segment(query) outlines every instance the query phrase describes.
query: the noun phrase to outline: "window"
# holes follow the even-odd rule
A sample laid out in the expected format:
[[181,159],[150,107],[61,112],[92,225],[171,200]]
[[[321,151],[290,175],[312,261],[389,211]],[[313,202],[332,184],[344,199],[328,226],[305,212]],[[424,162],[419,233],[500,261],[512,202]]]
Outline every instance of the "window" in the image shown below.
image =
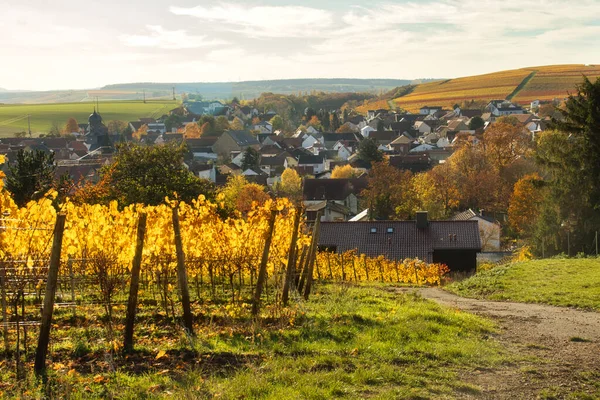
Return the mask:
[[386,231],[388,234],[394,233],[394,228],[392,227],[388,227]]
[[377,233],[377,229],[376,227],[372,227],[371,229],[370,227],[370,233],[373,234]]

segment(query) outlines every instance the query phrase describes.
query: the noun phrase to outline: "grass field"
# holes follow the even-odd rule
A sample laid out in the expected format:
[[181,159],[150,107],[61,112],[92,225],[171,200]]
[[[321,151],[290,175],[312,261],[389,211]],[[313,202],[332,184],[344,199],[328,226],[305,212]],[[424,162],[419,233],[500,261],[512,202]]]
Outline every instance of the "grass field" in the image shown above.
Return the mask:
[[[399,294],[378,285],[357,287],[331,284],[319,287],[311,301],[297,304],[291,308],[265,311],[270,315],[260,323],[254,322],[245,311],[240,313],[217,302],[195,304],[195,313],[201,320],[196,322],[197,339],[186,337],[182,330],[157,310],[145,305],[140,311],[136,330],[137,352],[128,356],[110,352],[111,342],[107,339],[102,308],[91,309],[73,319],[69,309],[58,309],[55,314],[50,361],[49,383],[45,386],[37,382],[29,372],[25,381],[17,384],[10,360],[0,362],[0,397],[38,398],[44,394],[51,398],[96,398],[149,399],[153,398],[290,399],[368,398],[379,399],[396,399],[454,398],[459,394],[478,394],[480,389],[460,380],[461,373],[505,365],[513,360],[490,336],[495,328],[489,321],[457,310],[445,308],[412,294]],[[116,310],[114,332],[121,336],[124,310]],[[30,350],[26,369],[31,369],[32,355]]]
[[506,265],[480,272],[468,279],[449,285],[447,289],[462,296],[488,299],[493,300],[507,300],[521,302],[549,304],[559,306],[575,307],[600,311],[600,258],[590,258],[586,259],[554,259],[536,260]]
[[[366,114],[366,110],[379,108],[387,100],[393,100],[397,106],[412,112],[417,112],[422,106],[442,106],[449,109],[455,104],[459,104],[464,101],[477,100],[489,101],[495,99],[504,99],[514,94],[513,102],[525,105],[536,99],[542,100],[561,99],[567,96],[568,92],[573,92],[577,84],[581,83],[583,74],[593,79],[600,76],[600,66],[570,65],[555,65],[535,67],[504,71],[489,74],[459,78],[420,84],[407,94],[393,99],[385,99],[379,98],[376,104],[367,103],[359,108],[359,112]],[[527,79],[535,71],[531,79]],[[523,84],[522,89],[518,86]]]
[[[0,136],[12,136],[16,132],[28,131],[27,115],[30,115],[32,132],[36,135],[43,132],[47,132],[53,123],[57,123],[60,127],[64,126],[68,118],[73,117],[80,123],[86,123],[89,116],[94,111],[95,103],[60,103],[56,104],[14,105],[0,105]],[[141,101],[111,101],[99,103],[99,110],[105,123],[111,120],[131,121],[143,117],[159,117],[176,107],[178,103],[174,101],[149,101],[145,103]]]

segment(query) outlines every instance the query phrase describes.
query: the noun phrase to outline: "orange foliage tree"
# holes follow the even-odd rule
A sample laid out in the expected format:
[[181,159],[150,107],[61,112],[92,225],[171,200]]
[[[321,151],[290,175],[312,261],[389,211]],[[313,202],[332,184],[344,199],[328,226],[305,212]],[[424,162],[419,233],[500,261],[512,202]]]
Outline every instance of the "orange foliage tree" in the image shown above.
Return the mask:
[[351,166],[352,165],[345,165],[343,166],[336,166],[333,170],[331,176],[332,179],[340,179],[355,178],[359,176],[359,171]]
[[148,126],[147,124],[143,124],[136,132],[133,133],[132,137],[138,140],[141,140],[144,135],[145,137],[148,133]]
[[71,117],[67,120],[67,122],[63,130],[63,133],[66,134],[78,133],[79,131],[79,126],[75,118]]
[[542,189],[536,183],[541,181],[541,178],[537,173],[527,175],[522,178],[515,184],[513,193],[511,197],[508,211],[509,223],[518,233],[522,235],[527,233],[534,225],[540,211],[540,200],[542,193]]
[[[196,138],[200,138],[202,135],[202,131],[198,124],[194,123],[190,123],[185,126],[184,135],[184,137],[190,139]],[[208,122],[204,124],[208,126]]]

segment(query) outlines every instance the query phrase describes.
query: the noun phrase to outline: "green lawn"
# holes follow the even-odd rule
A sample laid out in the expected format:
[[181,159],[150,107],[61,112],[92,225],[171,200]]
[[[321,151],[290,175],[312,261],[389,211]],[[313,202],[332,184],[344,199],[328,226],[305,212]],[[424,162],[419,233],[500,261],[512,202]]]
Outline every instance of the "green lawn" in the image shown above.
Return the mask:
[[[224,314],[206,314],[196,328],[197,339],[188,338],[167,320],[154,314],[141,314],[136,330],[138,352],[127,357],[116,354],[113,358],[107,350],[109,346],[97,319],[90,313],[73,325],[69,310],[59,310],[51,353],[49,383],[43,388],[30,374],[21,387],[15,384],[14,372],[4,362],[0,368],[1,395],[35,397],[45,392],[49,397],[146,399],[150,398],[291,399],[365,398],[384,399],[434,399],[454,398],[459,394],[478,394],[480,389],[460,380],[460,372],[505,365],[513,359],[489,336],[495,331],[492,323],[479,317],[441,306],[411,294],[399,294],[384,290],[384,286],[352,287],[333,284],[319,287],[310,301],[286,309],[270,308],[260,325],[248,318],[246,309],[241,313],[227,307]],[[117,324],[114,329],[120,337],[122,330]]]
[[588,258],[586,259],[552,259],[536,260],[511,264],[480,272],[468,279],[450,285],[445,288],[464,297],[486,298],[492,300],[508,300],[520,302],[540,303],[589,309],[600,311],[600,258]]
[[[95,103],[84,103],[37,104],[33,105],[18,104],[14,105],[0,105],[0,136],[12,136],[16,132],[27,131],[27,114],[31,115],[31,129],[34,134],[48,131],[51,125],[56,122],[60,127],[64,126],[69,117],[73,117],[80,123],[86,123],[89,116],[94,111]],[[143,117],[160,117],[178,105],[177,101],[164,101],[149,101],[145,103],[141,101],[108,101],[99,103],[99,109],[105,123],[111,120],[131,121]]]

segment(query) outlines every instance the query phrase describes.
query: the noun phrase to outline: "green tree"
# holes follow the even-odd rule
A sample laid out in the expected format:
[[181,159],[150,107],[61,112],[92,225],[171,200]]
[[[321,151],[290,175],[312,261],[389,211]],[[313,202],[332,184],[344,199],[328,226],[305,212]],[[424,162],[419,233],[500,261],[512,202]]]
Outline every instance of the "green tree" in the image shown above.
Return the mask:
[[283,130],[284,128],[284,122],[282,117],[278,115],[275,115],[270,121],[270,122],[273,127],[273,132],[277,131],[278,130]]
[[469,130],[477,130],[482,128],[485,126],[485,122],[484,121],[481,117],[477,116],[475,116],[469,121],[469,125],[468,126]]
[[258,169],[260,160],[260,155],[257,150],[249,146],[244,152],[242,163],[241,167],[244,172],[248,169],[254,169],[254,170]]
[[52,187],[56,166],[54,160],[54,153],[47,153],[39,150],[31,151],[19,150],[16,155],[15,161],[8,166],[8,173],[6,179],[6,188],[13,196],[15,203],[19,206],[25,206],[29,201],[39,199]]
[[46,137],[60,137],[61,135],[61,129],[57,123],[55,122],[53,122],[49,128],[48,133],[47,131]]
[[183,126],[180,115],[175,114],[170,114],[164,121],[165,127],[167,131],[168,132],[172,132],[173,127],[174,128],[179,128]]
[[380,162],[384,159],[383,154],[378,148],[376,141],[370,138],[366,138],[360,142],[358,149],[358,157],[362,160],[371,163],[376,162]]
[[175,196],[184,201],[190,201],[202,194],[209,199],[214,199],[215,187],[211,182],[197,177],[184,166],[183,161],[188,150],[186,146],[174,143],[152,146],[147,146],[131,143],[117,145],[117,153],[113,160],[113,164],[102,168],[101,177],[107,184],[107,195],[101,202],[117,200],[121,206],[139,203],[149,205],[158,205],[164,202],[166,196],[171,198]]

